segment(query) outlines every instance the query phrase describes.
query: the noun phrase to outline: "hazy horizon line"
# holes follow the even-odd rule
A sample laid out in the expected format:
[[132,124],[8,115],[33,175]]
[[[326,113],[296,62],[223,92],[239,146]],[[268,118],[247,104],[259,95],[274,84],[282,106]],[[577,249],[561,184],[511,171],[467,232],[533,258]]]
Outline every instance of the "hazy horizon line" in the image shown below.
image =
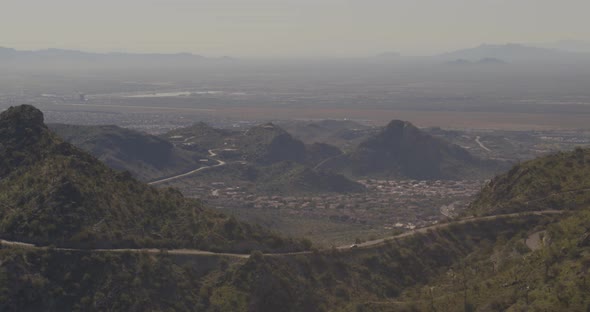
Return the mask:
[[104,49],[80,48],[52,46],[53,47],[34,47],[30,48],[0,44],[0,49],[10,49],[19,52],[36,52],[53,51],[76,52],[89,54],[112,55],[120,54],[139,55],[188,55],[196,57],[200,57],[216,59],[223,58],[231,58],[248,60],[299,59],[358,59],[373,58],[387,55],[412,58],[420,58],[433,57],[447,53],[486,46],[501,46],[518,45],[528,47],[569,52],[581,52],[571,50],[543,47],[543,45],[556,44],[564,42],[574,42],[588,44],[590,50],[590,41],[574,39],[563,39],[550,42],[541,43],[523,42],[514,42],[492,43],[483,42],[479,44],[442,50],[430,53],[411,53],[407,54],[397,50],[389,50],[377,51],[371,54],[361,54],[339,55],[336,53],[309,53],[297,55],[236,55],[226,54],[208,55],[204,53],[192,51],[168,51],[162,50],[154,51],[146,50]]

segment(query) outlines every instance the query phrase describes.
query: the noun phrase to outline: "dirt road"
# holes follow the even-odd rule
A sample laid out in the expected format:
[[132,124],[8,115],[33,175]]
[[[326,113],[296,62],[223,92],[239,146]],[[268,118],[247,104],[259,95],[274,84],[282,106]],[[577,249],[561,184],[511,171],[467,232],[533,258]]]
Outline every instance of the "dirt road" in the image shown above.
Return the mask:
[[[525,216],[538,215],[536,216],[562,214],[566,211],[549,210],[545,211],[535,211],[491,216],[472,218],[467,218],[447,223],[430,226],[403,233],[398,235],[370,241],[359,244],[342,246],[336,248],[342,250],[363,249],[379,247],[389,240],[403,238],[426,233],[431,230],[440,229],[454,225],[493,220],[504,218],[516,218]],[[248,254],[226,253],[220,253],[194,249],[177,249],[165,250],[149,248],[143,249],[134,249],[130,248],[116,249],[87,249],[61,248],[51,248],[53,250],[75,252],[128,252],[141,253],[158,254],[164,252],[169,254],[180,255],[219,256],[247,259],[251,256]],[[42,247],[27,243],[4,240],[0,240],[0,244],[8,246],[30,249],[49,250],[50,247]],[[297,255],[310,254],[311,250],[302,252],[282,253],[264,254],[267,256],[293,256]]]

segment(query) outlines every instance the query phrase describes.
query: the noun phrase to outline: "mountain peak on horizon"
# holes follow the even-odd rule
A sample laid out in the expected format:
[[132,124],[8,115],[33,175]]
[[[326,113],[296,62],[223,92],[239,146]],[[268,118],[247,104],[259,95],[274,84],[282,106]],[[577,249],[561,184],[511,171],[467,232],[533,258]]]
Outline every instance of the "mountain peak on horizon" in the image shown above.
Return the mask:
[[513,48],[533,48],[524,45],[520,43],[513,43],[497,44],[493,44],[483,43],[477,47],[482,48],[504,48],[508,47]]
[[586,60],[590,59],[589,55],[553,49],[531,46],[518,43],[496,44],[487,44],[485,43],[472,48],[462,49],[441,54],[436,57],[447,61],[464,60],[471,62],[476,62],[483,59],[498,59],[506,62],[523,61],[527,62],[534,61],[539,62],[570,61],[574,59]]
[[217,61],[237,60],[229,56],[211,57],[207,57],[189,52],[175,52],[169,53],[147,52],[123,52],[119,51],[101,52],[86,51],[70,49],[50,48],[31,50],[23,50],[6,47],[0,47],[0,61],[40,62],[55,61],[55,60],[62,61],[93,62],[99,61],[104,62],[151,62],[155,61],[178,62],[193,62],[206,60]]

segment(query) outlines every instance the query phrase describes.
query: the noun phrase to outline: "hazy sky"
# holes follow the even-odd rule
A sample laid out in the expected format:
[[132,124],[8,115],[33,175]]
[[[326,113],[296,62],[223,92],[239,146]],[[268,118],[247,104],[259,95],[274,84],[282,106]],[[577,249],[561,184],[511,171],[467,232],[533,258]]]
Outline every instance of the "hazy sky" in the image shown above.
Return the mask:
[[191,52],[208,56],[229,55],[239,57],[251,57],[368,56],[387,51],[398,51],[405,55],[434,53],[486,43],[541,42],[568,39],[590,40],[590,1],[586,0],[158,0],[0,0],[0,46],[28,49],[35,49],[51,47],[98,51],[154,52]]

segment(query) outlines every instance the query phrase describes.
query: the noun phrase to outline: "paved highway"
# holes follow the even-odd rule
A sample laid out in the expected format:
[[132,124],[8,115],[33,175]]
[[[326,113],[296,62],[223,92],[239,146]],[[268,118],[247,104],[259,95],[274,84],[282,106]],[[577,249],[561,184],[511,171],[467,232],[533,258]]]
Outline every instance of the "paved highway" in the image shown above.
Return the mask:
[[491,150],[487,147],[480,141],[481,137],[479,136],[477,136],[475,140],[476,142],[480,147],[488,152],[492,152],[492,150]]
[[[171,177],[151,182],[147,183],[150,185],[154,185],[172,181],[175,180],[188,176],[192,175],[194,174],[205,170],[223,166],[227,163],[221,160],[215,159],[213,159],[219,163],[215,165],[201,167],[197,169],[181,174]],[[212,158],[218,155],[212,150],[209,150],[209,156]]]

